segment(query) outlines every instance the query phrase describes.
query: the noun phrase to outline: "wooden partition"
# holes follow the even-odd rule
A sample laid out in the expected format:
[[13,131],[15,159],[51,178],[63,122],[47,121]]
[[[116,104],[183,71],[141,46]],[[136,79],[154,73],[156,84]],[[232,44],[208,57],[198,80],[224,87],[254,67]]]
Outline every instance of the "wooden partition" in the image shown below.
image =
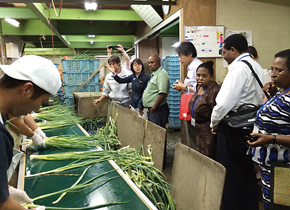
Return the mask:
[[108,113],[107,117],[115,117],[117,113],[117,120],[116,124],[118,132],[118,136],[121,143],[123,147],[129,145],[134,148],[139,149],[143,145],[146,152],[147,152],[148,145],[152,145],[151,146],[153,153],[153,160],[155,163],[155,167],[162,171],[164,153],[165,145],[166,129],[163,128],[142,118],[137,115],[137,112],[128,109],[124,107],[118,105],[114,103],[108,102]]
[[219,210],[221,205],[222,196],[226,170],[222,165],[211,159],[205,156],[193,149],[187,146],[180,143],[177,143],[175,150],[175,155],[174,159],[172,172],[171,183],[173,187],[171,191],[174,200],[176,205],[176,210],[192,209],[197,210]]

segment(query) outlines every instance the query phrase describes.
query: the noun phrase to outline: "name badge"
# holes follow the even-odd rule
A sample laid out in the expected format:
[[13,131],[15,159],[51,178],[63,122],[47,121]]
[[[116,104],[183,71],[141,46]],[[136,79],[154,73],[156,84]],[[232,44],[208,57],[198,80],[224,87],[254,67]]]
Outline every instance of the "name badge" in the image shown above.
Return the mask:
[[191,117],[191,125],[194,126],[195,126],[195,118]]

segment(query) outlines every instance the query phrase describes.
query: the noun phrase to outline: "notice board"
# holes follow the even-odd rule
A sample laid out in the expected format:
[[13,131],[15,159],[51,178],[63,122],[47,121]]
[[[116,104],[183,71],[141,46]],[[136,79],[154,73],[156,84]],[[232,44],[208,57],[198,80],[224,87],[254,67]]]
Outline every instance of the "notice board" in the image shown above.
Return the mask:
[[222,55],[222,45],[224,37],[224,26],[184,26],[184,32],[185,36],[184,39],[185,41],[189,41],[193,43],[197,51],[197,57],[201,58],[212,57],[221,57]]

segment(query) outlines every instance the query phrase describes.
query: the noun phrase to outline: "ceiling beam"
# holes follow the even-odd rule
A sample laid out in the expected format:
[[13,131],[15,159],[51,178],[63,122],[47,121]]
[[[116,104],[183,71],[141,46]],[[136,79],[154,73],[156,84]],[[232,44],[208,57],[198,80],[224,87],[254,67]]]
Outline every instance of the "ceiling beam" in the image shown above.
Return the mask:
[[51,35],[51,31],[50,30],[42,21],[38,20],[18,20],[20,21],[20,25],[19,27],[15,27],[6,22],[4,19],[1,19],[2,29],[2,34],[7,35],[37,35],[41,36],[42,34],[47,35]]
[[62,37],[60,33],[58,32],[57,27],[54,26],[52,22],[51,25],[48,21],[48,10],[44,4],[36,3],[27,3],[26,6],[33,11],[40,20],[49,28],[51,28],[51,29],[56,36],[69,48],[71,48],[71,47],[68,42],[64,39]]
[[[107,50],[105,49],[85,49],[71,50],[67,48],[55,48],[53,52],[53,48],[25,48],[24,53],[26,55],[44,55],[67,56],[75,56],[75,55],[84,53],[87,55],[107,55]],[[126,52],[131,55],[132,54],[134,54],[134,49],[133,51]]]
[[75,55],[76,53],[75,51],[68,48],[54,48],[56,49],[50,48],[25,48],[24,53],[26,55],[44,55],[60,55],[64,56]]
[[[97,0],[98,4],[109,5],[109,4],[126,5],[130,5],[134,4],[139,5],[150,5],[154,6],[169,5],[176,5],[176,1],[178,0],[165,1],[159,0],[151,0],[143,1],[135,0],[137,1],[131,0]],[[9,3],[51,3],[51,0],[9,0]],[[79,1],[81,0],[66,0],[65,3],[69,3],[76,4],[85,3],[85,0]],[[54,0],[54,3],[60,3],[60,0]],[[8,3],[7,2],[7,0],[0,0],[0,2]]]
[[132,42],[95,42],[92,44],[89,43],[91,42],[72,42],[70,43],[73,48],[86,48],[90,49],[95,48],[101,48],[106,49],[108,45],[115,45],[120,44],[125,48],[130,48],[134,46],[134,43]]
[[[48,18],[58,20],[84,20],[107,21],[144,21],[135,11],[131,10],[105,10],[87,11],[83,9],[68,9],[62,8],[60,17],[57,17],[55,13],[51,7],[50,16],[49,18],[47,14],[43,14],[48,21]],[[0,7],[0,18],[4,18],[25,19],[37,19],[38,17],[31,9],[27,8],[16,8],[4,7]],[[43,12],[48,13],[48,9],[44,9]],[[56,9],[58,14],[59,9]]]
[[[51,10],[50,18],[52,19],[61,20],[87,20],[106,21],[143,21],[143,20],[135,11],[131,10],[105,10],[87,11],[84,9],[61,9],[61,12],[60,17],[57,17],[55,13]],[[58,14],[59,9],[56,9],[56,10]]]
[[18,8],[4,7],[0,7],[0,18],[6,18],[23,19],[35,19],[39,18],[29,9],[27,8]]
[[125,42],[134,43],[134,36],[132,35],[130,36],[95,36],[94,38],[90,38],[87,36],[64,36],[65,39],[69,42],[91,42],[89,41],[98,42],[116,42],[114,41]]

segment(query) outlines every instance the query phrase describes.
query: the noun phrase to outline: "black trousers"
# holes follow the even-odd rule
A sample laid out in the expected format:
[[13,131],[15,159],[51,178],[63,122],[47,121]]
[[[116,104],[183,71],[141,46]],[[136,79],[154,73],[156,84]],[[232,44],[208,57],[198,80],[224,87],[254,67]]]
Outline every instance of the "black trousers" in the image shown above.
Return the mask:
[[163,105],[158,107],[154,113],[148,112],[148,119],[149,121],[154,123],[164,128],[165,128],[167,121],[168,123],[169,109],[168,105],[167,103]]
[[217,161],[223,165],[226,169],[226,176],[223,195],[222,202],[222,210],[259,210],[258,199],[258,188],[256,179],[256,175],[253,163],[250,155],[246,155],[247,149],[248,147],[245,138],[245,136],[242,130],[229,127],[226,123],[222,121],[219,126],[217,137]]

